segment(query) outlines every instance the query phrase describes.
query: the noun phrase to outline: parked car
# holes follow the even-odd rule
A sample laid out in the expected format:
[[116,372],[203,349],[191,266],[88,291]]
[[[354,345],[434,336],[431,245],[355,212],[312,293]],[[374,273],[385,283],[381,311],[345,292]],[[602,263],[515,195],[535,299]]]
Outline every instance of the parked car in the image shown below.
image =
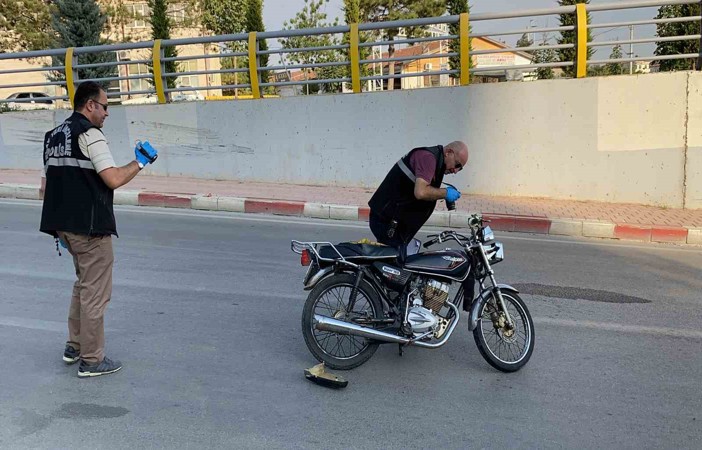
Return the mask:
[[6,103],[9,109],[18,110],[26,110],[49,109],[55,108],[55,102],[47,94],[40,92],[16,92],[7,97],[8,100],[23,100],[21,101],[12,101]]

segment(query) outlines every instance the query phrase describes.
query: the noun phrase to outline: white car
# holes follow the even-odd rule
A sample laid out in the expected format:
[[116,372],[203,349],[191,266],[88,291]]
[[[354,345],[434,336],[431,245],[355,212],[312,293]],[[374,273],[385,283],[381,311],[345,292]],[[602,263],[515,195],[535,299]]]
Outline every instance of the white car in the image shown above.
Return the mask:
[[16,92],[7,97],[8,100],[24,100],[22,101],[12,101],[5,103],[10,110],[28,110],[51,109],[55,109],[55,104],[54,100],[50,99],[50,96],[41,92]]

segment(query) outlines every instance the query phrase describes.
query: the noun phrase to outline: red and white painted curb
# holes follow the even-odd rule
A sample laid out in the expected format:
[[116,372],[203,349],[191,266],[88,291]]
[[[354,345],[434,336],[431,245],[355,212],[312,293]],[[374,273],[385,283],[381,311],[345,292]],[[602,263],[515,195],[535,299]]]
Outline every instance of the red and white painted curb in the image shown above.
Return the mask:
[[[369,207],[249,198],[221,197],[207,195],[173,194],[116,190],[114,200],[115,204],[124,205],[162,207],[246,213],[257,213],[339,220],[368,221]],[[522,232],[526,233],[603,238],[668,243],[702,245],[702,228],[622,224],[586,219],[553,219],[542,217],[496,214],[484,212],[482,217],[491,221],[490,226],[497,231]],[[459,212],[437,211],[430,218],[426,225],[451,228],[461,228],[466,227],[469,213]],[[39,200],[39,187],[35,185],[0,184],[0,198],[11,198]]]

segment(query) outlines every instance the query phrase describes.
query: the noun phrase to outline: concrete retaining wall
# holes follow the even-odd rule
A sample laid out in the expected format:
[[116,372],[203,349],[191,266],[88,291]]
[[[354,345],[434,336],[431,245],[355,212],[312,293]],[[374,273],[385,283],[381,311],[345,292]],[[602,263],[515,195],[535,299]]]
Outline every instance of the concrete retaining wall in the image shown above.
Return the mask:
[[[415,146],[430,145],[461,139],[467,141],[472,152],[467,170],[446,179],[469,193],[637,203],[670,207],[702,208],[702,73],[687,72],[635,76],[497,84],[352,95],[297,97],[254,101],[190,103],[122,107],[112,106],[104,129],[118,164],[130,161],[135,139],[149,139],[160,151],[159,161],[148,170],[157,175],[309,184],[375,187],[400,156]],[[43,133],[67,117],[68,111],[38,111],[0,114],[0,168],[40,168]]]

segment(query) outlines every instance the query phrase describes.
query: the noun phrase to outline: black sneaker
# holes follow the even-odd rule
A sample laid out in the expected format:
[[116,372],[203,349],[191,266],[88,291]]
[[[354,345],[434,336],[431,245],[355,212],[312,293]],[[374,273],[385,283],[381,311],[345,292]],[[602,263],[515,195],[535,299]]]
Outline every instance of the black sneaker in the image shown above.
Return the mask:
[[72,345],[67,344],[63,356],[63,361],[68,365],[74,364],[79,361],[80,357],[80,351],[75,349]]
[[122,367],[121,362],[111,360],[105,356],[102,362],[92,365],[86,364],[85,361],[81,361],[78,371],[78,377],[94,377],[113,373],[119,371]]

